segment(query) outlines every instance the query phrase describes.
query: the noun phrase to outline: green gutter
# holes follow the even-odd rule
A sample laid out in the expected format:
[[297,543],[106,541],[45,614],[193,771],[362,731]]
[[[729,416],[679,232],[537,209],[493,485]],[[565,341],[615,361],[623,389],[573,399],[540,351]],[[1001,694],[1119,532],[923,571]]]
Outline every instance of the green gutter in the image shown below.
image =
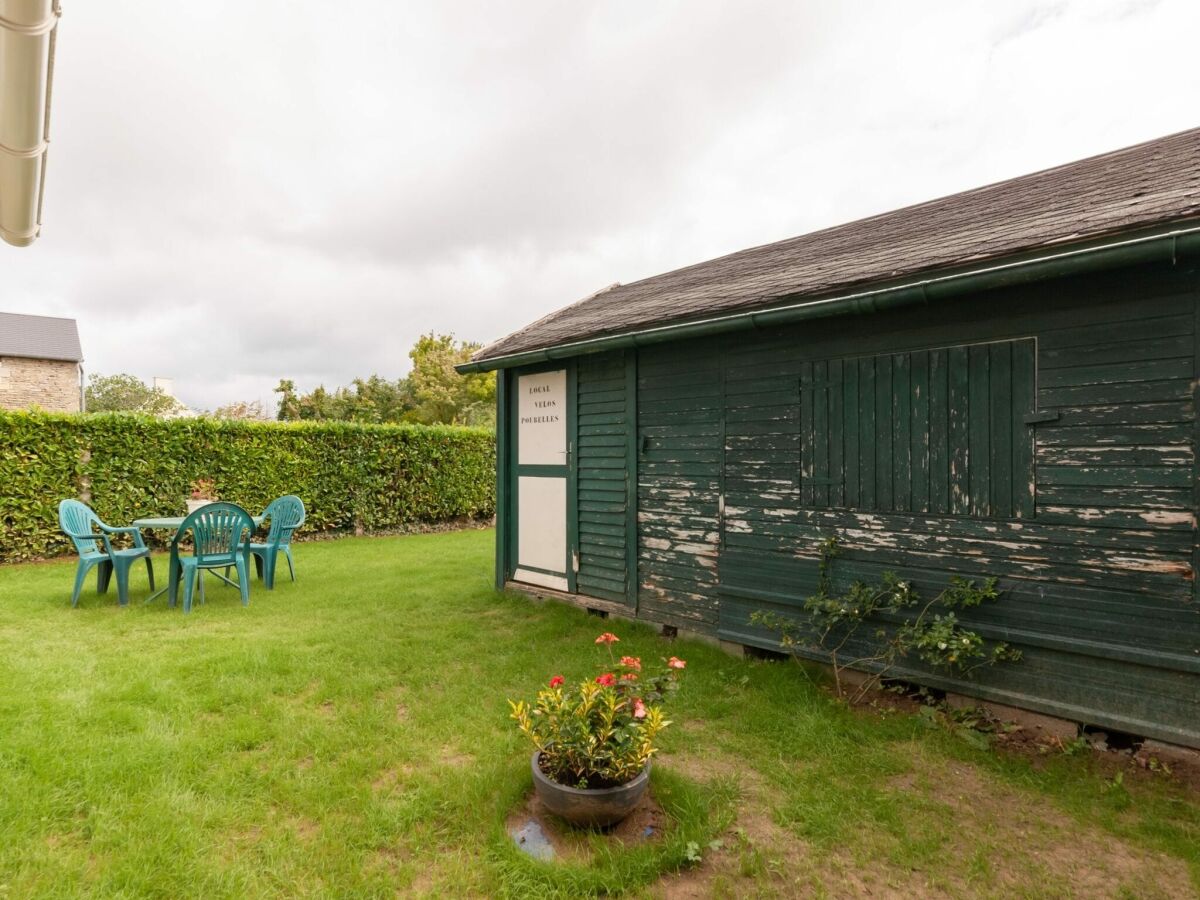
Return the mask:
[[1174,265],[1180,259],[1200,254],[1200,225],[1189,226],[1009,261],[973,267],[948,274],[815,299],[783,298],[781,303],[767,309],[732,313],[695,321],[668,324],[577,341],[458,365],[456,370],[462,374],[487,371],[648,344],[786,324],[844,314],[864,314],[1008,286],[1138,264],[1162,262]]

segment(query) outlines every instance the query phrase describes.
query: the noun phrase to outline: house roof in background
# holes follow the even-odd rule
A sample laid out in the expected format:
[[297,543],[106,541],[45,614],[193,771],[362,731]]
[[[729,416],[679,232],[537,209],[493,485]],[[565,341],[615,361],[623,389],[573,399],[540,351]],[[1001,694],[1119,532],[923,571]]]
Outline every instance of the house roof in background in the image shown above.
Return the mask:
[[472,360],[483,361],[656,326],[765,307],[784,298],[820,297],[835,291],[981,263],[1049,247],[1057,248],[1120,233],[1200,216],[1200,132],[1198,128],[1076,162],[805,235],[746,250],[625,285],[616,285],[549,315],[477,351]]
[[79,362],[83,359],[76,321],[72,319],[0,312],[0,357],[21,357]]

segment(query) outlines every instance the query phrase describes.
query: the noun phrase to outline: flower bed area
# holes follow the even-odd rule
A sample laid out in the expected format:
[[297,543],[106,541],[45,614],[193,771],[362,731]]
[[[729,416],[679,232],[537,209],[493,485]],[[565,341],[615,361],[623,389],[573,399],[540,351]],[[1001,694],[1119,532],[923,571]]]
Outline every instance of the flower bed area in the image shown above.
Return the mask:
[[[980,748],[908,711],[850,709],[793,662],[735,659],[704,643],[664,639],[649,625],[588,616],[578,609],[496,593],[490,585],[492,532],[467,531],[388,538],[348,538],[299,546],[297,580],[254,592],[244,608],[235,590],[215,586],[189,618],[146,599],[145,575],[135,573],[128,608],[88,590],[72,610],[70,560],[0,568],[0,896],[202,896],[208,897],[403,896],[573,897],[592,896],[1015,896],[1191,896],[1200,885],[1200,803],[1167,773],[1107,768],[1089,751],[1050,750],[1032,758]],[[532,803],[531,742],[512,722],[509,701],[560,691],[579,702],[583,685],[622,707],[613,719],[628,731],[661,708],[646,802],[611,834],[546,832],[559,843],[554,860],[540,860],[519,849],[508,828]],[[681,687],[655,697],[659,674]]]

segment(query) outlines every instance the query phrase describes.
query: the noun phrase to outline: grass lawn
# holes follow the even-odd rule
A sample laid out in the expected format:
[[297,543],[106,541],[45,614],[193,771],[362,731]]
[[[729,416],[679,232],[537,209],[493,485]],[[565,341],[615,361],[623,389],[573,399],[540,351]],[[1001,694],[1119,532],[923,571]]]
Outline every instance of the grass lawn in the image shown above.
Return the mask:
[[[797,665],[731,659],[708,645],[663,641],[649,628],[495,593],[490,587],[492,532],[313,542],[297,548],[300,583],[253,590],[249,608],[212,580],[207,603],[186,617],[160,602],[146,607],[145,573],[136,571],[130,608],[88,590],[76,611],[68,607],[72,562],[0,567],[0,896],[575,896],[626,891],[635,896],[1191,896],[1200,891],[1200,801],[1161,776],[1112,778],[1086,753],[1029,760],[973,746],[912,716],[847,710],[812,684]],[[538,863],[513,848],[503,824],[529,791],[528,752],[508,720],[506,697],[529,696],[551,673],[583,678],[601,658],[592,638],[603,629],[619,633],[623,651],[650,658],[677,653],[690,663],[653,781],[668,824],[661,839],[617,849],[600,840],[585,862]],[[687,844],[699,845],[703,861],[687,865]]]

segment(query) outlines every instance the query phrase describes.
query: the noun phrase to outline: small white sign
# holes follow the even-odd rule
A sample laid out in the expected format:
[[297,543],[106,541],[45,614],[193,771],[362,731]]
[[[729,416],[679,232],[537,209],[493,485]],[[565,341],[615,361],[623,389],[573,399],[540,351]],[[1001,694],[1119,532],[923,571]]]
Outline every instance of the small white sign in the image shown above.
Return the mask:
[[517,379],[518,447],[518,464],[523,465],[566,465],[566,428],[567,414],[566,391],[566,370],[553,371],[521,376]]

